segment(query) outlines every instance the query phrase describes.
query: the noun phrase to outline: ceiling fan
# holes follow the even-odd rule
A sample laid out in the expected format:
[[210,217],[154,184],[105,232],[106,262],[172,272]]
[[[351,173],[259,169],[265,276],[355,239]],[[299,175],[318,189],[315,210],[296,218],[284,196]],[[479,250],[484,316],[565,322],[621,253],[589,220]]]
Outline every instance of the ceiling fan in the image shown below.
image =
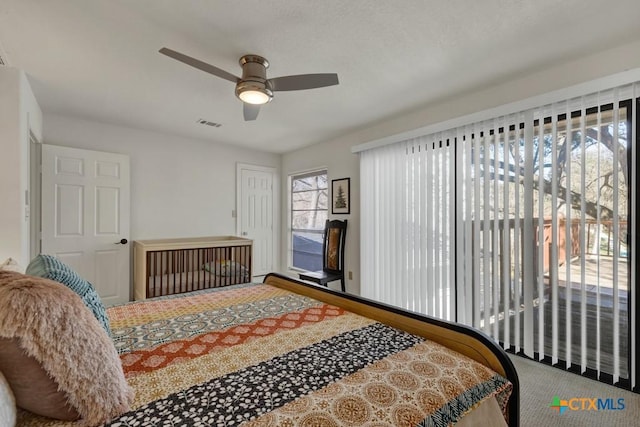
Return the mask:
[[339,83],[337,73],[308,74],[285,76],[267,79],[266,70],[269,66],[268,60],[258,55],[250,54],[242,56],[239,61],[242,71],[242,78],[238,77],[228,72],[209,64],[176,51],[164,47],[158,51],[165,55],[206,72],[232,82],[236,84],[235,94],[243,103],[244,121],[256,120],[260,106],[271,101],[273,97],[273,92],[311,89],[335,85]]

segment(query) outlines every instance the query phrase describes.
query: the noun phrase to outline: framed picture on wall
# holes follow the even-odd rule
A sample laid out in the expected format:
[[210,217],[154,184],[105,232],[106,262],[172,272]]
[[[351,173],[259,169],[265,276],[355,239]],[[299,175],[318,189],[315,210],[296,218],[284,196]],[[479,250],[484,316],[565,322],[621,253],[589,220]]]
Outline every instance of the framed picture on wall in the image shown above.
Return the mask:
[[350,214],[350,178],[342,178],[338,179],[332,180],[332,205],[331,214]]

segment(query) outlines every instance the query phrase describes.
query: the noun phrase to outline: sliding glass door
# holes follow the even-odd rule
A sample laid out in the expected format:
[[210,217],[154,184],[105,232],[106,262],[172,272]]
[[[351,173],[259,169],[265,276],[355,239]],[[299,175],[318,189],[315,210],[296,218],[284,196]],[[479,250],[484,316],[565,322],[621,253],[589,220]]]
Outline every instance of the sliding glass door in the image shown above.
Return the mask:
[[635,298],[635,220],[638,215],[635,200],[637,117],[638,85],[630,85],[483,121],[361,152],[362,295],[422,313],[453,320],[479,328],[512,351],[578,373],[631,388],[636,353]]
[[602,105],[583,105],[577,110],[568,103],[505,118],[487,126],[468,129],[460,145],[461,171],[458,186],[461,190],[458,257],[465,269],[458,276],[472,302],[462,317],[517,352],[615,383],[629,378],[628,340],[629,334],[629,236],[631,132],[630,102],[616,100]]
[[454,320],[456,316],[455,301],[455,275],[453,254],[455,229],[455,211],[454,200],[455,188],[453,134],[440,134],[414,139],[378,150],[362,153],[361,179],[368,182],[361,189],[362,230],[366,232],[361,247],[363,259],[374,260],[363,271],[362,296],[447,320]]

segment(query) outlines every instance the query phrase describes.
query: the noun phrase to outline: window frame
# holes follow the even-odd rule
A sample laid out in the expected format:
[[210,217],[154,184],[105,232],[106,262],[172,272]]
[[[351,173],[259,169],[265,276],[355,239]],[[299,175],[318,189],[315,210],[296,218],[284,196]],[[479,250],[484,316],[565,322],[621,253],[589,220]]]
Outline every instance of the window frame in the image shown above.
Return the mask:
[[295,180],[315,176],[325,175],[327,184],[327,204],[326,209],[318,209],[315,211],[322,211],[326,212],[327,219],[329,216],[329,181],[328,168],[324,167],[317,168],[289,174],[288,179],[288,231],[287,242],[288,248],[287,266],[288,270],[296,272],[304,272],[309,271],[293,265],[293,256],[294,252],[293,243],[293,238],[294,232],[302,232],[321,235],[324,231],[324,228],[318,230],[314,229],[294,228],[293,223],[294,217],[294,213],[299,210],[294,211],[293,200],[294,191],[293,190],[293,184]]

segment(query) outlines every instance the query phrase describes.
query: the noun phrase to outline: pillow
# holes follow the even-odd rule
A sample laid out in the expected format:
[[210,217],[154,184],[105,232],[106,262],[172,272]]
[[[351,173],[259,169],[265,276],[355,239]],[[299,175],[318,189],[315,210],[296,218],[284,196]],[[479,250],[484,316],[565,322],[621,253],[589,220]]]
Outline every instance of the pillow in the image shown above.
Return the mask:
[[221,260],[223,261],[218,261],[207,263],[203,265],[203,269],[214,275],[226,277],[231,277],[231,276],[247,278],[248,276],[248,269],[243,265],[234,261],[230,260]]
[[[16,414],[15,399],[7,381],[0,371],[0,427],[11,427],[15,426],[16,420]],[[2,348],[2,344],[0,344],[0,352]]]
[[24,273],[24,269],[16,260],[12,258],[9,258],[3,262],[0,266],[0,270],[11,271],[17,272]]
[[43,416],[65,420],[81,418],[86,425],[99,425],[129,410],[132,393],[126,382],[119,357],[111,339],[77,294],[61,284],[47,279],[24,275],[19,273],[0,271],[0,365],[0,369],[5,375],[14,393],[17,406]]
[[111,334],[109,320],[105,308],[98,294],[90,283],[84,279],[68,266],[55,257],[41,254],[35,257],[29,264],[26,270],[26,274],[49,279],[63,284],[72,290],[81,297],[84,303],[91,311],[109,335]]
[[9,339],[0,337],[0,366],[7,371],[6,377],[12,388],[19,406],[39,415],[66,421],[76,420],[81,417],[76,410],[69,405],[67,393],[58,390],[58,383],[50,378],[48,374],[36,359],[25,354],[24,350],[20,346],[20,340],[15,338]]

